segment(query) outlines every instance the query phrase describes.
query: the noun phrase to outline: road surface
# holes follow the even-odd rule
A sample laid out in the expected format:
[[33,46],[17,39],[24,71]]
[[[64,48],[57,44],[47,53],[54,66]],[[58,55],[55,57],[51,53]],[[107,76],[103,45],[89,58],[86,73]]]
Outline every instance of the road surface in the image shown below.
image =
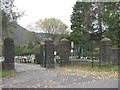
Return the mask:
[[2,83],[2,87],[5,88],[118,88],[118,79],[103,80],[99,80],[90,76],[85,77],[83,76],[79,76],[75,74],[69,75],[65,75],[57,71],[58,68],[52,69],[48,69],[44,68],[39,66],[41,65],[31,64],[24,64],[16,63],[15,65],[16,71],[16,75],[8,78],[3,78]]

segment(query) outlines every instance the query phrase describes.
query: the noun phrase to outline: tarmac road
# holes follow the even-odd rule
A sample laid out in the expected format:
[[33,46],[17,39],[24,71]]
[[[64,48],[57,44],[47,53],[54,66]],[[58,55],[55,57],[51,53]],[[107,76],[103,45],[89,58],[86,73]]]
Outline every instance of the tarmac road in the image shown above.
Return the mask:
[[16,71],[16,75],[12,77],[7,78],[3,78],[2,81],[2,87],[5,88],[118,88],[118,79],[103,80],[99,80],[94,78],[90,76],[85,77],[83,76],[79,76],[75,74],[71,75],[64,75],[61,73],[56,71],[57,67],[56,69],[48,69],[41,67],[39,66],[41,65],[29,64],[24,64],[16,63],[15,65]]

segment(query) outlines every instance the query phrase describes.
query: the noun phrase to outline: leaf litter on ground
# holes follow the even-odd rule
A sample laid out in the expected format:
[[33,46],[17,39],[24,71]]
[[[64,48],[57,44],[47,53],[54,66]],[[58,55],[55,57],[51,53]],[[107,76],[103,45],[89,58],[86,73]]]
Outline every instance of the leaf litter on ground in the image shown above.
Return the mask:
[[57,69],[56,70],[60,73],[66,75],[72,75],[83,76],[84,78],[87,77],[91,76],[92,77],[95,79],[113,79],[111,78],[117,79],[118,77],[118,71],[116,70],[112,70],[112,68],[109,70],[105,69],[107,68],[103,69],[95,68],[88,67],[84,68],[86,67],[82,67],[78,66],[80,67],[74,66],[70,67],[68,66],[66,67],[61,67]]

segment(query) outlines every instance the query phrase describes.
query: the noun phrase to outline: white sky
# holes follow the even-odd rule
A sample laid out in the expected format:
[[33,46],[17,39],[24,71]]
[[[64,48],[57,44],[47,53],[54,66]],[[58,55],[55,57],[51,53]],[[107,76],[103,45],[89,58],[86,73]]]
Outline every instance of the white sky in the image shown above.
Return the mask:
[[71,15],[73,10],[72,8],[77,0],[15,0],[15,2],[14,3],[17,8],[21,11],[25,11],[25,15],[19,20],[18,19],[18,23],[22,26],[26,28],[27,25],[31,23],[35,22],[41,19],[54,17],[61,20],[63,22],[64,22],[69,28],[71,24],[70,21],[70,15]]

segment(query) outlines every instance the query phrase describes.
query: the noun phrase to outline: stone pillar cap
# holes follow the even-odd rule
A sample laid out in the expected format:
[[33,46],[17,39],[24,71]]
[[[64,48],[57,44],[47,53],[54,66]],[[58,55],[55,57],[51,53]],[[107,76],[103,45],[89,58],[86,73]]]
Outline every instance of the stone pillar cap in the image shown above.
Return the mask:
[[51,38],[47,38],[46,42],[47,41],[53,41],[53,39]]
[[5,38],[4,42],[5,41],[9,41],[13,42],[13,39],[11,38]]
[[68,39],[64,38],[60,41],[70,41]]
[[104,38],[100,41],[105,42],[111,42],[111,40],[110,39],[105,37],[106,38]]

